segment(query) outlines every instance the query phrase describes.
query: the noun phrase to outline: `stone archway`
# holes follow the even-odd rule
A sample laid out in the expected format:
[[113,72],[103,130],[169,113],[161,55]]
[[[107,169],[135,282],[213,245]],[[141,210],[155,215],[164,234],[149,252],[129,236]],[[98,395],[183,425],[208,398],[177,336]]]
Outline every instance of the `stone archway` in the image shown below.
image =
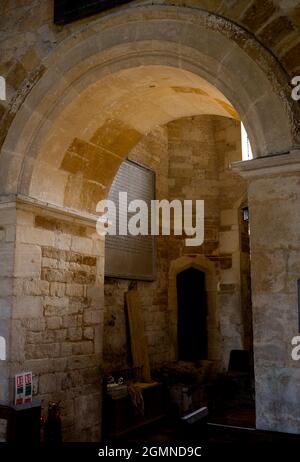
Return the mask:
[[[188,11],[178,8],[175,17],[171,7],[139,7],[92,22],[82,28],[81,32],[68,38],[49,56],[43,60],[43,74],[26,98],[17,113],[2,148],[1,165],[3,193],[29,193],[33,166],[45,139],[54,128],[60,114],[64,114],[56,131],[64,141],[66,149],[86,126],[92,112],[85,110],[79,95],[84,95],[86,105],[90,108],[95,104],[93,86],[104,77],[125,69],[150,65],[165,65],[193,72],[215,85],[236,108],[249,134],[255,157],[290,151],[299,146],[299,136],[287,78],[275,59],[248,34],[238,26],[219,18],[198,10]],[[83,94],[88,87],[91,95]],[[73,112],[69,120],[67,115],[73,108]]]
[[[7,351],[7,361],[3,361],[2,398],[10,398],[9,381],[17,369],[53,354],[51,369],[40,373],[41,394],[50,396],[57,383],[63,383],[61,396],[65,397],[65,389],[79,377],[84,393],[76,391],[74,402],[68,403],[77,427],[72,429],[70,438],[98,439],[100,426],[100,409],[93,405],[100,402],[100,387],[89,378],[97,376],[102,354],[103,243],[93,232],[95,218],[88,207],[91,196],[85,197],[86,181],[94,185],[95,202],[104,196],[118,166],[136,141],[156,124],[201,111],[184,103],[189,92],[202,96],[206,92],[219,110],[235,116],[234,107],[243,121],[249,134],[255,158],[254,169],[268,169],[266,157],[276,154],[275,164],[282,153],[287,153],[285,165],[295,158],[299,146],[298,113],[291,99],[287,76],[274,57],[243,29],[228,21],[202,11],[180,8],[143,6],[92,21],[60,44],[41,64],[35,84],[28,95],[23,88],[23,100],[8,131],[0,156],[1,212],[1,226],[11,229],[3,250],[6,268],[2,276],[10,280],[11,288],[6,301],[4,323],[11,338]],[[116,88],[126,91],[124,84],[113,87],[114,77],[128,70],[163,66],[172,69],[181,79],[176,86],[182,91],[167,92],[168,106],[182,106],[178,112],[161,110],[162,94],[150,112],[148,106],[135,104],[140,101],[151,102],[157,80],[150,81],[154,89],[145,88],[139,94],[140,100],[133,99],[131,93],[122,101],[122,93],[110,100]],[[260,402],[264,402],[264,384],[274,383],[268,355],[265,363],[264,336],[260,330],[268,323],[264,318],[257,331],[261,360],[259,374],[261,397]],[[71,315],[66,306],[53,305],[62,293],[67,305],[72,297],[83,298],[82,305],[77,305],[78,313]],[[118,123],[109,125],[109,147],[97,145],[97,131],[112,119]],[[276,426],[276,416],[259,415],[259,427],[284,429],[285,416],[282,409],[283,425]],[[48,347],[32,347],[36,338],[43,339],[44,325],[52,332]],[[124,126],[118,122],[130,119],[129,127],[125,127],[128,143],[120,152],[119,138]],[[250,203],[258,212],[256,224],[263,207],[256,195],[256,188],[252,186]],[[65,308],[70,319],[47,319],[48,313],[56,313]],[[57,266],[63,255],[67,269],[79,265],[79,274],[75,270],[67,274]],[[299,425],[300,417],[296,415],[287,429],[294,431]],[[147,115],[144,130],[138,127],[138,120]],[[75,316],[79,325],[62,327]],[[96,171],[104,175],[96,183],[92,173]],[[188,72],[195,78],[189,86],[185,79]],[[138,117],[129,117],[134,103]],[[256,235],[257,253],[261,246],[261,237]],[[59,334],[55,332],[68,327],[75,330]],[[87,168],[89,177],[84,176],[84,162],[90,162]],[[100,89],[106,78],[107,86],[103,96]],[[71,202],[78,192],[82,191],[77,202]],[[288,299],[287,306],[292,307],[295,299]],[[264,191],[264,186],[257,182],[258,191]],[[85,427],[76,419],[81,414]],[[79,347],[76,343],[78,336],[83,339]],[[102,154],[103,162],[99,165],[96,161]],[[292,185],[297,193],[297,181]],[[210,90],[203,89],[204,81]],[[63,335],[69,335],[67,342]],[[85,370],[88,360],[89,370]]]

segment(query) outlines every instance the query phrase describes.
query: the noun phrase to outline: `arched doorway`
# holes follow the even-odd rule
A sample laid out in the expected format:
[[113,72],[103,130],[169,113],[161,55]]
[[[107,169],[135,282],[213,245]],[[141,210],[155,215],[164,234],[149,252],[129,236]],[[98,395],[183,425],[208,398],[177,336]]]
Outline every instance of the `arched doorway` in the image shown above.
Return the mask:
[[178,322],[178,359],[185,361],[194,361],[206,359],[208,354],[207,335],[207,299],[205,285],[205,273],[195,268],[189,268],[177,274]]

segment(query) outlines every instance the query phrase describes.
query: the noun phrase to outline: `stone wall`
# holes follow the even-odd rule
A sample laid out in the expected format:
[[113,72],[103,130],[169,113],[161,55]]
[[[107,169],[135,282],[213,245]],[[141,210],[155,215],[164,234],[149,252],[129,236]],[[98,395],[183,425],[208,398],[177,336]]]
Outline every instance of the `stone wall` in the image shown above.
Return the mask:
[[300,189],[299,165],[290,173],[265,176],[257,173],[258,177],[251,180],[249,187],[251,260],[254,330],[254,345],[256,392],[256,409],[257,427],[261,429],[300,433],[299,386],[300,382],[299,363],[291,358],[292,347],[291,342],[293,337],[298,335],[297,281],[300,277],[300,241],[299,237],[300,221],[299,209]]
[[[168,270],[167,261],[168,242],[165,236],[158,236],[156,240],[156,278],[154,282],[133,281],[110,278],[105,278],[105,309],[104,346],[104,361],[108,369],[129,367],[130,361],[128,350],[129,340],[127,336],[124,308],[124,299],[125,293],[132,284],[137,285],[141,298],[145,323],[145,328],[148,344],[151,363],[154,364],[171,359],[169,345],[168,328],[166,308],[167,304],[167,274]],[[153,169],[156,174],[156,199],[168,198],[168,158],[167,127],[159,127],[154,130],[137,145],[135,149],[130,152],[129,159]]]
[[[103,66],[111,84],[113,73],[123,68],[169,63],[172,70],[192,69],[196,74],[216,76],[214,83],[220,88],[226,88],[232,101],[238,105],[243,119],[249,126],[258,156],[285,153],[299,146],[299,105],[290,98],[290,77],[299,71],[299,12],[294,2],[247,0],[237,2],[196,0],[137,0],[130,12],[125,6],[123,15],[109,15],[101,24],[100,14],[62,27],[53,25],[52,0],[3,0],[1,4],[0,27],[1,49],[0,73],[7,80],[7,101],[0,103],[0,146],[5,140],[5,148],[1,153],[0,184],[4,196],[0,216],[0,279],[1,335],[6,339],[7,360],[0,362],[0,397],[8,401],[12,393],[7,380],[11,365],[11,380],[14,372],[32,365],[35,376],[37,394],[45,376],[53,372],[59,393],[45,393],[49,397],[61,396],[66,401],[67,391],[62,391],[60,373],[82,369],[82,373],[95,363],[97,368],[101,361],[101,338],[93,340],[93,354],[83,354],[84,349],[91,349],[91,339],[84,338],[85,329],[95,320],[100,333],[103,304],[98,287],[102,285],[101,256],[90,246],[95,239],[64,229],[39,226],[35,219],[42,209],[17,214],[15,204],[8,201],[21,191],[28,194],[31,186],[31,169],[41,141],[47,133],[49,143],[45,147],[45,162],[38,162],[34,182],[40,185],[39,194],[48,202],[65,192],[63,181],[57,183],[61,190],[53,186],[54,171],[61,179],[60,164],[51,169],[54,159],[53,144],[61,152],[70,145],[72,130],[90,131],[94,121],[93,107],[102,115],[103,107],[95,103],[95,92],[92,86],[86,112],[81,110],[87,95],[82,91],[84,76],[91,83],[98,79],[98,91],[102,86],[101,75],[94,72]],[[298,173],[294,176],[255,182],[251,188],[253,287],[254,298],[258,424],[259,428],[299,431],[300,418],[296,399],[299,380],[296,365],[289,360],[289,336],[295,333],[296,313],[296,297],[295,280],[298,276],[298,215],[295,210],[298,193]],[[238,272],[249,264],[230,243],[236,243],[239,220],[234,211],[239,209],[232,194],[239,183],[236,177],[227,175],[219,201],[221,227],[218,240],[213,237],[205,246],[212,247],[209,256],[216,268],[223,307],[215,321],[226,333],[227,352],[232,333],[235,344],[240,344],[242,323],[229,308],[240,304]],[[88,380],[88,386],[83,385],[84,393],[71,386],[68,434],[78,439],[97,439],[99,427],[94,404],[99,387]],[[95,286],[89,287],[83,282],[68,281],[58,267],[59,281],[40,278],[48,273],[42,252],[53,248],[72,253],[60,254],[69,274],[71,263],[81,266],[94,266],[68,260],[75,258],[97,257]],[[63,327],[63,319],[51,321],[57,329],[46,329],[45,302],[48,297],[60,299],[59,292],[68,303],[75,297],[79,312],[73,314],[80,325]],[[27,359],[30,350],[26,332],[43,334],[67,329],[67,341],[52,336],[54,358]],[[125,102],[134,122],[145,129],[145,114],[158,115],[162,118],[176,117],[177,100],[171,92],[171,100],[147,107],[141,112],[135,110],[138,105]],[[157,317],[161,323],[166,296],[164,275],[168,271],[163,268],[160,280]],[[175,242],[170,251],[173,259],[182,253],[182,242]],[[82,329],[83,337],[72,341],[71,328]],[[67,209],[55,217],[59,221],[68,221],[71,212]],[[63,292],[61,284],[73,284],[73,295]],[[63,343],[68,343],[69,356],[61,356]],[[37,334],[39,339],[32,351],[43,351],[41,339]],[[149,295],[143,306],[154,306],[153,297]],[[76,198],[77,183],[66,198]],[[222,156],[224,137],[222,128],[219,149]],[[235,158],[235,149],[224,146],[229,155]],[[62,176],[69,179],[70,169],[79,166],[73,165]],[[81,286],[87,286],[86,296],[81,296]],[[150,91],[146,84],[140,100]],[[191,93],[188,100],[193,104],[195,96]],[[273,181],[278,181],[279,189],[273,188]],[[105,97],[116,93],[105,90]],[[87,319],[81,314],[80,309],[88,313]],[[158,352],[155,343],[152,358]],[[215,129],[216,150],[218,144],[217,133]],[[96,430],[87,433],[87,428]],[[149,59],[149,45],[152,51]]]
[[14,249],[16,214],[15,203],[6,202],[0,204],[0,336],[4,338],[6,350],[6,360],[0,360],[0,400],[7,402],[9,398],[9,389],[8,385],[9,371],[10,342],[11,334],[11,316],[13,300],[12,296],[14,267]]
[[[150,359],[153,366],[167,360],[177,359],[177,316],[176,283],[170,279],[170,268],[177,268],[177,273],[186,267],[188,261],[184,259],[182,267],[177,262],[185,256],[190,258],[190,265],[194,265],[197,255],[203,256],[208,262],[205,266],[213,273],[214,287],[210,287],[208,320],[209,338],[209,358],[227,369],[230,349],[243,348],[245,343],[241,302],[240,266],[241,262],[239,206],[246,193],[246,183],[235,173],[229,172],[230,162],[241,159],[240,126],[238,122],[215,116],[199,116],[175,121],[162,128],[157,129],[142,140],[130,154],[129,158],[153,169],[156,173],[156,198],[161,199],[203,199],[205,203],[205,243],[199,247],[186,247],[183,236],[165,236],[157,238],[157,279],[153,282],[139,282],[105,278],[105,309],[104,360],[109,369],[127,367],[130,361],[128,350],[129,341],[126,330],[124,310],[124,294],[132,284],[137,285],[142,299],[146,332],[149,346]],[[251,310],[251,306],[247,306],[247,312]],[[176,279],[176,273],[171,277]]]
[[103,244],[95,230],[95,222],[78,218],[66,212],[45,210],[41,205],[17,203],[16,232],[12,316],[10,364],[11,390],[11,399],[13,399],[13,378],[16,373],[26,370],[32,371],[34,379],[34,399],[41,400],[45,413],[50,400],[60,400],[63,407],[63,427],[65,440],[86,441],[99,438],[101,384],[103,308],[102,294],[103,286]]
[[230,350],[235,349],[248,348],[252,352],[252,340],[251,335],[252,313],[251,300],[247,299],[250,272],[249,253],[247,254],[242,244],[242,237],[247,231],[242,219],[241,209],[242,205],[247,205],[247,184],[237,173],[230,170],[231,164],[241,160],[241,139],[240,128],[237,122],[230,122],[224,118],[220,118],[216,127],[216,144],[218,153],[220,192],[219,198],[220,212],[219,247],[220,265],[220,277],[219,296],[220,320],[222,335],[222,346],[224,362],[224,367],[228,366]]
[[[240,236],[240,220],[239,209],[242,201],[246,196],[246,183],[234,172],[229,171],[231,163],[241,159],[240,123],[223,117],[204,116],[173,122],[168,124],[169,136],[169,172],[170,198],[193,199],[200,198],[205,201],[205,241],[201,247],[186,247],[181,239],[174,237],[170,239],[175,243],[171,245],[172,253],[170,260],[179,258],[183,255],[203,255],[214,263],[217,287],[217,291],[210,294],[216,299],[211,300],[211,305],[208,309],[209,359],[220,362],[223,369],[228,367],[230,349],[243,348],[245,343],[242,310],[240,272],[241,257]],[[251,313],[251,306],[247,306],[246,311]],[[175,316],[177,311],[173,310]]]

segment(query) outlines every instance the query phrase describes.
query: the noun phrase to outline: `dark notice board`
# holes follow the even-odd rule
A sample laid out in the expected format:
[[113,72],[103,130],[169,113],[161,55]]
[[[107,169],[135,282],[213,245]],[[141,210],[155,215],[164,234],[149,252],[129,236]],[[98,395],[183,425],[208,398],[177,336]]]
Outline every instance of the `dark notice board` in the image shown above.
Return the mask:
[[[149,235],[107,235],[105,238],[105,276],[119,278],[153,281],[156,277],[155,246],[155,239],[150,232],[150,219],[149,221]],[[128,203],[136,199],[142,199],[147,203],[149,213],[151,209],[151,200],[155,200],[155,172],[132,161],[125,160],[121,165],[113,181],[108,197],[108,199],[113,201],[116,205],[117,211],[116,222],[118,230],[119,224],[119,192],[127,192]],[[130,213],[128,213],[128,220],[130,217]]]
[[54,24],[63,24],[67,23],[113,8],[130,2],[133,0],[54,0]]

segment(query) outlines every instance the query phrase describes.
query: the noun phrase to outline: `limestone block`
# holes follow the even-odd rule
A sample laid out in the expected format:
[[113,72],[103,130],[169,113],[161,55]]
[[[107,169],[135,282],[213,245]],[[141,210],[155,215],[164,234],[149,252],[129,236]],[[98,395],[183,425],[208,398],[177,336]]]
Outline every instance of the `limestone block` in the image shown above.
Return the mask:
[[[50,283],[50,295],[56,297],[64,297],[65,295],[66,288],[66,284],[64,283],[57,282],[54,282]],[[45,280],[44,282],[46,282]]]
[[61,317],[56,316],[52,316],[47,318],[47,328],[50,329],[59,329],[61,326],[62,322]]
[[12,278],[6,277],[0,277],[0,293],[3,298],[10,296],[12,294],[13,280]]
[[46,328],[46,322],[45,318],[39,318],[41,319],[34,318],[30,318],[32,319],[24,319],[22,322],[25,327],[29,330],[36,332],[40,332],[45,330]]
[[30,344],[49,343],[48,336],[49,338],[49,332],[47,332],[47,336],[44,332],[35,332],[27,331],[26,336],[26,343]]
[[67,284],[66,287],[66,295],[74,297],[82,297],[84,294],[84,286],[81,284]]
[[72,272],[63,270],[47,269],[42,269],[41,274],[41,278],[50,282],[62,282],[60,283],[67,282],[72,282],[74,278]]
[[58,262],[57,260],[53,258],[43,257],[42,260],[42,264],[43,268],[47,268],[54,269],[59,268]]
[[26,210],[26,211],[21,209],[17,209],[17,221],[18,225],[23,225],[28,226],[30,227],[34,225],[34,221],[35,217],[34,213]]
[[286,284],[289,278],[289,275],[286,270],[289,257],[289,253],[283,249],[272,249],[272,251],[268,249],[268,250],[258,252],[254,250],[251,254],[251,272],[252,284],[256,292],[286,292]]
[[45,374],[40,376],[39,381],[39,393],[43,394],[44,393],[54,393],[59,391],[60,390],[59,375],[57,374]]
[[282,177],[261,179],[251,182],[249,190],[250,199],[251,233],[253,232],[251,238],[253,245],[261,247],[267,247],[271,249],[282,247],[286,248],[289,242],[293,242],[294,246],[300,244],[299,231],[300,222],[299,214],[295,212],[300,195],[299,176]]
[[42,301],[43,301],[42,297],[36,296],[29,296],[26,295],[22,296],[18,296],[14,297],[14,301],[12,315],[13,319],[39,318],[43,318],[43,308]]
[[94,332],[94,349],[96,354],[98,354],[101,358],[103,355],[103,332],[98,328],[96,328]]
[[98,238],[92,240],[92,254],[97,256],[104,257],[105,250],[105,246],[104,241]]
[[76,298],[71,297],[69,300],[68,314],[70,315],[82,313],[84,305],[83,305],[81,300]]
[[60,344],[58,343],[51,343],[47,344],[42,344],[36,345],[30,344],[26,345],[26,349],[25,350],[26,354],[26,358],[30,360],[31,359],[56,358],[55,357],[60,357]]
[[68,330],[68,339],[71,341],[77,341],[81,340],[83,335],[82,328],[80,327],[70,327]]
[[62,372],[60,371],[65,371],[67,366],[67,359],[65,358],[54,358],[53,361],[53,371]]
[[94,352],[94,345],[92,341],[80,341],[82,342],[74,343],[72,345],[72,354],[75,355],[86,355],[90,354]]
[[93,394],[91,395],[86,395],[80,396],[75,399],[75,419],[77,430],[79,431],[97,424],[99,421],[100,411],[99,413],[100,405],[100,394]]
[[61,343],[61,342],[66,340],[67,336],[67,329],[64,329],[60,328],[58,329],[50,331],[54,334],[53,339],[52,341]]
[[69,235],[60,233],[55,235],[55,246],[57,249],[66,250],[70,250],[71,248],[71,243],[72,239],[71,235]]
[[35,228],[28,226],[22,226],[18,225],[17,227],[16,238],[17,242],[29,244],[34,244],[42,246],[54,246],[55,242],[55,237],[54,232],[50,231],[40,228]]
[[14,248],[13,244],[9,243],[0,242],[0,277],[5,277],[12,276],[13,272],[14,258]]
[[[24,369],[29,370],[27,371],[32,371],[35,376],[41,375],[47,373],[51,371],[53,367],[52,362],[52,360],[48,358],[44,358],[46,359],[40,359],[26,360],[24,363]],[[17,368],[16,371],[12,371],[13,373],[17,373]]]
[[7,298],[2,298],[1,296],[0,301],[0,318],[2,323],[4,319],[8,319],[10,318],[11,310],[11,306],[12,304],[11,299]]
[[[13,226],[7,226],[5,232],[5,238],[6,242],[15,242],[16,236],[16,229],[15,225],[11,225]],[[2,240],[1,237],[1,230],[0,233],[0,240]]]
[[85,355],[80,355],[72,356],[67,359],[67,368],[73,370],[85,369],[87,366],[91,367],[96,366],[100,366],[100,360],[99,355],[92,354],[89,354]]
[[22,244],[17,244],[16,248],[15,259],[15,266],[14,273],[15,277],[40,277],[41,273],[41,249],[38,245]]
[[296,293],[292,294],[268,293],[257,293],[253,292],[253,319],[255,355],[259,355],[261,360],[265,360],[275,364],[280,361],[284,366],[291,356],[289,352],[291,339],[294,334],[291,332],[296,332],[297,327],[296,312]]
[[239,246],[239,236],[238,231],[225,231],[219,233],[219,249],[220,253],[232,253],[238,250]]
[[12,225],[16,223],[16,212],[14,207],[9,208],[5,208],[7,209],[1,207],[0,212],[0,225],[3,226],[8,225]]
[[226,226],[237,225],[238,223],[238,210],[236,209],[228,209],[226,210],[221,210],[220,214],[221,226]]
[[23,326],[22,325],[21,321],[17,320],[19,321],[14,320],[12,324],[10,337],[11,337],[10,353],[10,357],[11,361],[23,362],[25,359],[25,348],[26,332]]
[[94,328],[90,327],[85,327],[83,333],[83,335],[84,339],[91,340],[95,339],[94,338]]
[[77,236],[73,236],[72,239],[71,246],[71,250],[75,252],[78,252],[84,254],[93,254],[93,242],[91,239]]
[[266,365],[257,366],[255,375],[256,379],[256,401],[257,429],[270,430],[282,432],[299,433],[300,429],[300,416],[298,403],[300,376],[298,368],[269,367]]
[[102,320],[102,315],[100,310],[86,309],[84,312],[84,321],[85,325],[87,325],[100,324]]
[[61,344],[61,356],[64,357],[71,356],[72,354],[72,344],[66,342]]
[[[33,279],[27,280],[26,278],[23,283],[23,293],[26,295],[48,295],[49,293],[49,284],[47,281],[43,281],[39,279]],[[15,295],[22,295],[19,293]]]

